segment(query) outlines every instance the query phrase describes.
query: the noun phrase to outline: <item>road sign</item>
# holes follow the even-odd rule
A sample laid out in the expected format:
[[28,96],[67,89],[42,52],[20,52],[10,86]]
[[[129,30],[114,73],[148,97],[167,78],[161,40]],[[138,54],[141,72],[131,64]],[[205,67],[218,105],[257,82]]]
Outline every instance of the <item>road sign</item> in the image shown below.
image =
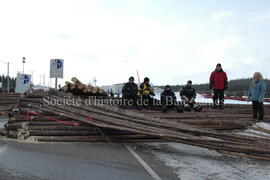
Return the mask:
[[17,75],[16,84],[15,92],[18,93],[23,93],[29,90],[31,86],[31,75],[26,74],[22,74],[18,73]]
[[64,60],[60,59],[51,59],[50,62],[50,78],[63,78],[63,72],[64,64]]

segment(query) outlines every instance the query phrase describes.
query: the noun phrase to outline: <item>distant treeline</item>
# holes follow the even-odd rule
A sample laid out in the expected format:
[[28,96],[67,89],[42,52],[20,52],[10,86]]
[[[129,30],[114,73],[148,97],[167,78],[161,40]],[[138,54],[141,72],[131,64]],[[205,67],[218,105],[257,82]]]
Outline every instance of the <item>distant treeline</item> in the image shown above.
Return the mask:
[[[244,78],[242,79],[230,80],[229,82],[227,91],[224,93],[229,96],[246,96],[250,86],[250,84],[252,80],[251,78]],[[197,93],[204,94],[211,94],[212,92],[213,91],[209,90],[209,83],[204,83],[206,84],[193,84],[193,86],[196,90]],[[266,97],[269,98],[270,98],[270,80],[268,79],[264,79],[265,84],[266,82],[267,88]],[[172,90],[175,92],[179,92],[184,85],[172,85]],[[160,88],[164,89],[165,86],[157,86]]]
[[[0,86],[0,90],[5,91],[7,90],[7,80],[8,80],[7,76],[2,75],[1,77],[0,75],[0,83],[2,83],[2,90]],[[16,78],[10,77],[9,80],[10,87],[9,85],[10,89],[10,90],[14,90],[15,88],[16,82]]]

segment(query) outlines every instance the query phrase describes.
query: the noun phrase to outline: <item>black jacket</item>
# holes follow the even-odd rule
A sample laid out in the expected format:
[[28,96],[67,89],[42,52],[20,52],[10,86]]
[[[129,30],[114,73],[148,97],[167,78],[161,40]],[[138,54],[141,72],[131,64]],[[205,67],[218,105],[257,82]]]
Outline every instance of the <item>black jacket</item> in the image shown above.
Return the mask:
[[137,96],[138,92],[138,86],[134,83],[126,82],[128,83],[125,83],[122,89],[122,92],[123,96]]
[[167,101],[166,100],[167,98],[168,100],[170,96],[170,100],[171,99],[175,102],[176,101],[176,97],[174,92],[171,90],[170,91],[166,91],[166,89],[167,85],[164,90],[161,94],[161,102]]
[[185,96],[189,98],[189,99],[192,98],[196,98],[196,92],[194,88],[190,86],[186,86],[184,87],[183,87],[180,93],[181,98],[182,97]]

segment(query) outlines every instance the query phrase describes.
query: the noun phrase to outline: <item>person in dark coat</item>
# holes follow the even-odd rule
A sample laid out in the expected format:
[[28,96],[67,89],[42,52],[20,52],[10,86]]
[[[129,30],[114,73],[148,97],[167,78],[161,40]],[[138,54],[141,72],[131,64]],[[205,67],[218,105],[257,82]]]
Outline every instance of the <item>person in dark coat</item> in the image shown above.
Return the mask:
[[168,85],[167,84],[164,90],[161,94],[161,108],[162,112],[166,113],[168,109],[169,108],[173,108],[175,107],[178,113],[179,112],[183,112],[182,108],[177,104],[177,100],[175,94],[172,90],[170,86]]
[[188,81],[187,82],[186,86],[184,86],[180,92],[180,96],[185,110],[187,111],[191,111],[193,109],[196,111],[201,111],[202,109],[202,107],[200,105],[196,104],[195,100],[196,98],[196,91],[192,86],[192,81],[190,80]]
[[111,89],[110,93],[110,97],[114,97],[114,93],[112,89]]
[[132,105],[136,105],[138,108],[138,102],[137,104],[138,96],[138,88],[137,84],[134,83],[134,77],[130,76],[132,77],[129,77],[129,81],[126,83],[124,85],[122,89],[122,98],[127,101],[126,102],[130,100],[132,101]]
[[[263,76],[259,72],[255,72],[257,73],[254,73],[252,82],[251,83],[248,94],[249,99],[252,101],[253,114],[253,118],[256,119],[258,119],[258,121],[263,121],[264,117],[264,108],[263,106],[264,98],[266,91],[266,86],[263,80]],[[257,116],[259,112],[259,117],[257,117]]]
[[[227,89],[228,81],[227,75],[223,70],[220,63],[216,65],[216,70],[211,73],[210,80],[209,89],[213,89],[214,93],[213,100],[213,108],[215,108],[215,109],[219,107],[221,109],[223,109],[224,103],[224,91]],[[218,101],[219,98],[219,103]]]
[[139,95],[141,96],[142,100],[143,106],[147,107],[149,106],[153,106],[153,100],[154,102],[153,96],[155,96],[154,90],[153,89],[150,84],[150,80],[147,76],[146,78],[145,76],[144,81],[140,86],[139,91]]

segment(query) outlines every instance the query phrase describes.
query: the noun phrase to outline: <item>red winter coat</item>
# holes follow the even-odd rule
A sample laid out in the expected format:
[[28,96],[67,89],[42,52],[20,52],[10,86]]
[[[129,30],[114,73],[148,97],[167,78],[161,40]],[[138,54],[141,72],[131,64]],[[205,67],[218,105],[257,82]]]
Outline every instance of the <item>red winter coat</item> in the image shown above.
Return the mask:
[[210,80],[210,84],[211,84],[213,89],[218,90],[223,90],[227,88],[228,79],[226,74],[222,69],[219,71],[214,71],[211,73]]

